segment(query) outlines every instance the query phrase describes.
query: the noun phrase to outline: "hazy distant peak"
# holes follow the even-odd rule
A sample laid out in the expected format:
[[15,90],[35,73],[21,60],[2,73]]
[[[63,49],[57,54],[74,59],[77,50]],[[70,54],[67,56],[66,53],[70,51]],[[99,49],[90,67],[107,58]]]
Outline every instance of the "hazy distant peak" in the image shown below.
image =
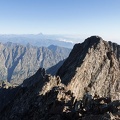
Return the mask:
[[41,33],[36,34],[39,35],[43,36],[45,34]]

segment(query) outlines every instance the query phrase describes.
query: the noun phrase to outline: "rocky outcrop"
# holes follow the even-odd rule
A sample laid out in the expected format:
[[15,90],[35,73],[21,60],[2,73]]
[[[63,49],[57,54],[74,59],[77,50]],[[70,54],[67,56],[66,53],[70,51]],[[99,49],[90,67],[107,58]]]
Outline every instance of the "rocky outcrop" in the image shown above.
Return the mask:
[[[61,112],[62,112],[62,108],[65,106],[61,106],[61,100],[64,101],[65,97],[67,97],[67,91],[63,90],[65,89],[65,87],[61,82],[60,78],[58,77],[52,76],[45,74],[44,69],[39,69],[36,74],[31,77],[30,79],[26,79],[20,87],[19,85],[19,89],[17,93],[14,97],[14,100],[5,107],[4,108],[1,112],[0,115],[0,119],[19,120],[17,119],[29,120],[27,119],[31,120],[36,119],[36,120],[40,118],[40,119],[45,118],[46,120],[49,116],[49,115],[53,113],[54,114]],[[71,97],[69,95],[68,98],[66,100],[66,102],[70,100],[71,100]],[[53,110],[57,109],[56,110],[56,111]],[[58,107],[57,105],[58,103]],[[56,105],[56,109],[55,107]],[[33,111],[34,109],[34,113]]]
[[17,93],[19,87],[15,88],[17,87],[12,85],[8,82],[4,81],[0,81],[0,111],[9,103],[11,102],[9,101],[12,101]]
[[115,47],[112,48],[111,45],[114,46],[114,44],[113,45],[105,41],[101,38],[97,36],[93,36],[87,39],[81,44],[80,43],[75,45],[72,51],[69,56],[66,60],[62,66],[59,70],[57,75],[59,75],[62,81],[62,83],[66,84],[68,89],[69,89],[73,92],[77,99],[78,99],[82,98],[85,92],[85,89],[88,88],[90,89],[90,93],[94,96],[95,94],[100,96],[101,97],[111,97],[112,99],[113,100],[120,99],[120,75],[119,77],[120,71],[120,66],[119,57],[118,55],[120,54],[118,48],[119,50],[119,46],[116,43],[116,48],[117,46],[116,50]]
[[[96,98],[96,96],[95,95],[93,99],[91,95],[84,94],[84,97],[80,100],[76,100],[76,99],[73,93],[69,90],[67,88],[64,84],[61,83],[61,79],[57,75],[57,77],[49,75],[45,73],[44,69],[40,68],[37,72],[37,73],[28,79],[25,80],[21,86],[15,88],[10,90],[11,96],[6,95],[5,97],[7,97],[9,101],[6,105],[3,106],[0,112],[0,119],[3,120],[39,120],[37,119],[46,120],[89,120],[87,119],[92,120],[96,119],[101,120],[105,120],[107,119],[112,120],[116,119],[120,117],[118,113],[119,111],[120,101],[116,100],[116,101],[111,102],[110,97],[109,99],[105,98]],[[90,95],[91,97],[92,98],[88,99]],[[16,91],[12,90],[16,89]]]
[[[63,60],[69,55],[70,51],[71,50],[66,48],[54,46],[52,45],[47,48],[48,47],[35,47],[29,44],[26,47],[18,44],[9,43],[3,44],[1,42],[0,47],[0,80],[6,81],[10,82],[14,84],[18,84],[22,83],[23,80],[33,75],[40,67],[45,67],[43,68],[48,69],[50,68],[59,62]],[[57,68],[55,69],[57,69],[61,66],[57,66]],[[54,73],[51,71],[49,71],[50,74],[50,72]]]

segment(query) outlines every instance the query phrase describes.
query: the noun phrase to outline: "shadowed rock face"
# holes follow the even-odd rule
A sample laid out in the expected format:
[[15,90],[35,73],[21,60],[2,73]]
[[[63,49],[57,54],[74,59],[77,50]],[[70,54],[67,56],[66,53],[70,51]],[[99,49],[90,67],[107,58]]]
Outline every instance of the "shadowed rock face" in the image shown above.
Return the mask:
[[[116,53],[111,49],[111,45],[100,38],[101,37],[93,36],[85,40],[82,44],[76,44],[68,57],[58,72],[58,76],[53,76],[46,74],[45,69],[41,68],[32,76],[24,81],[20,86],[16,87],[17,91],[14,96],[13,91],[10,91],[14,89],[9,89],[13,98],[7,99],[11,101],[2,107],[4,108],[0,111],[0,120],[59,120],[104,120],[108,119],[109,120],[120,119],[120,94],[119,96],[120,88],[120,82],[119,73],[120,75],[119,60],[117,56],[116,58]],[[7,98],[7,94],[3,97]],[[5,92],[7,90],[4,88]]]
[[69,56],[66,60],[62,66],[58,71],[57,75],[59,75],[62,81],[62,83],[66,84],[68,89],[72,89],[71,90],[78,99],[82,97],[85,91],[84,89],[87,87],[91,88],[90,89],[90,93],[94,96],[94,94],[105,97],[107,96],[111,96],[113,100],[114,99],[120,99],[120,92],[119,94],[120,88],[120,69],[119,54],[120,54],[119,50],[119,46],[110,42],[109,43],[105,41],[101,38],[96,36],[93,36],[87,39],[81,44],[80,43],[75,45]]
[[[47,69],[53,66],[62,60],[66,59],[66,56],[67,58],[70,52],[70,49],[65,48],[61,47],[54,46],[52,45],[47,48],[48,47],[35,47],[31,45],[30,44],[26,46],[27,47],[18,44],[8,43],[4,44],[0,44],[0,80],[6,81],[16,84],[14,83],[18,84],[22,83],[23,80],[33,75],[40,67],[45,67],[43,68]],[[58,67],[57,70],[59,67],[58,65]],[[49,72],[50,74],[50,71]]]
[[[43,70],[42,68],[37,71],[37,73],[28,79],[25,80],[21,86],[15,88],[7,89],[1,89],[7,94],[4,94],[4,98],[5,96],[9,102],[0,109],[0,120],[39,120],[37,119],[44,120],[90,120],[100,120],[104,120],[114,118],[118,118],[119,120],[118,108],[116,108],[120,106],[120,100],[116,100],[112,102],[111,100],[107,100],[106,98],[102,97],[103,98],[98,98],[92,99],[85,103],[83,102],[87,100],[83,99],[86,97],[83,97],[80,101],[75,99],[75,97],[71,91],[70,89],[69,91],[65,85],[61,83],[61,79],[58,77],[53,76],[45,74],[44,68]],[[103,99],[105,103],[100,103]],[[11,96],[8,95],[8,90],[10,94],[11,92]],[[86,94],[83,95],[86,96]],[[1,98],[0,101],[1,103]]]

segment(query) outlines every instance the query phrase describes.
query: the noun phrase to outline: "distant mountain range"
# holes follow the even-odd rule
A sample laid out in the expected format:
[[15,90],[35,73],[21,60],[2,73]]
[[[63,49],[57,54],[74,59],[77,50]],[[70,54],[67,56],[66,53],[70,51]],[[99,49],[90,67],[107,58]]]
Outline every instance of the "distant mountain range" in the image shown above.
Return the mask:
[[[62,61],[67,58],[71,50],[71,49],[66,48],[62,47],[54,46],[56,45],[51,45],[47,47],[39,47],[33,46],[29,44],[28,44],[25,46],[15,43],[8,42],[6,43],[0,43],[0,80],[6,81],[16,84],[14,83],[19,84],[23,82],[23,80],[31,76],[32,75],[41,67],[45,68],[46,70],[48,69],[50,69],[46,72],[53,74],[55,74],[55,70],[54,72],[52,68],[51,70],[50,68],[54,66],[56,70],[61,66],[63,62]],[[55,67],[55,65],[59,63],[61,60],[61,64],[60,64]]]
[[35,34],[37,35],[33,34],[18,35],[10,34],[11,35],[4,34],[2,35],[1,33],[0,38],[0,42],[5,43],[7,42],[18,43],[22,45],[24,45],[31,44],[31,45],[40,47],[41,46],[47,47],[51,45],[54,45],[62,47],[70,48],[74,47],[73,46],[76,42],[77,41],[81,42],[79,41],[81,41],[80,38],[72,38],[68,36],[58,35],[45,35],[41,33],[39,34]]

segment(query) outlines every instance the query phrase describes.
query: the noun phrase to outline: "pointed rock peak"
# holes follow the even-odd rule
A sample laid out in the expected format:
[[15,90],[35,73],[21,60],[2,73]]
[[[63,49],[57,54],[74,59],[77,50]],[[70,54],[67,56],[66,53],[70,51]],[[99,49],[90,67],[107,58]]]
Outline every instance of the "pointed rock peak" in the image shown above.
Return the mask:
[[[101,37],[97,36],[92,36],[88,38],[82,43],[75,44],[69,56],[59,70],[58,69],[57,75],[58,75],[62,78],[61,76],[64,76],[66,74],[66,70],[68,72],[69,69],[70,73],[71,73],[71,71],[71,67],[73,71],[77,71],[76,70],[77,67],[82,65],[84,59],[89,52],[90,51],[89,49],[95,50],[98,45],[103,46],[103,45],[105,42]],[[70,77],[72,74],[71,74],[70,75],[69,77],[70,79],[68,80],[67,78],[66,81],[67,81],[72,80],[71,79],[71,77]],[[66,84],[68,82],[65,82],[65,83]]]
[[[87,87],[89,87],[91,91],[91,94],[93,94],[97,91],[97,95],[106,96],[107,96],[111,95],[113,100],[113,98],[112,91],[118,91],[118,87],[115,86],[119,86],[118,82],[120,78],[119,76],[120,72],[120,70],[119,66],[120,62],[117,60],[120,60],[120,54],[119,50],[120,48],[118,45],[117,47],[113,44],[109,45],[109,43],[105,41],[100,37],[96,36],[92,36],[92,37],[87,38],[84,42],[80,44],[80,43],[75,45],[69,56],[65,61],[64,63],[58,71],[57,74],[58,75],[60,76],[62,83],[64,83],[67,87],[69,89],[73,92],[76,97],[83,97],[83,93],[85,92],[84,88]],[[112,90],[111,91],[109,91],[110,85]],[[106,94],[106,92],[107,90],[108,94]],[[117,94],[117,92],[114,93]]]
[[43,68],[39,68],[37,72],[36,71],[36,75],[41,75],[44,79],[46,72],[44,68]]
[[[92,47],[95,49],[98,44],[103,43],[101,44],[106,44],[106,43],[101,37],[97,36],[93,36],[89,37],[86,39],[85,40],[83,43],[79,43],[74,45],[73,50],[72,49],[71,54],[79,53],[78,52],[78,51],[83,53],[84,52],[88,52],[88,49]],[[84,54],[85,54],[86,53],[84,53]]]
[[87,44],[89,46],[87,47],[91,47],[91,46],[99,43],[103,41],[104,40],[100,37],[98,36],[92,36],[86,39],[85,40],[83,43],[83,44]]
[[92,36],[90,37],[89,37],[85,40],[87,41],[91,41],[96,42],[97,41],[104,40],[99,36]]
[[46,72],[44,68],[39,68],[37,72],[32,76],[31,77],[24,80],[22,84],[22,86],[27,87],[28,87],[35,84],[39,81],[44,82],[42,81],[46,82],[44,81],[46,74]]

